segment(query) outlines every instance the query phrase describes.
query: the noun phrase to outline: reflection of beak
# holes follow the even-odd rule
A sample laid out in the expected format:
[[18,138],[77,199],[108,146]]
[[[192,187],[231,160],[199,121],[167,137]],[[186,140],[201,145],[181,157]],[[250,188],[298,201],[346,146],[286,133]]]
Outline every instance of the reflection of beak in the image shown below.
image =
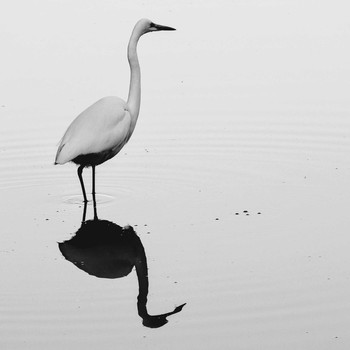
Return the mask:
[[160,25],[158,24],[154,24],[153,27],[154,25],[154,29],[155,27],[157,31],[166,30],[168,31],[175,30],[177,29],[167,26]]

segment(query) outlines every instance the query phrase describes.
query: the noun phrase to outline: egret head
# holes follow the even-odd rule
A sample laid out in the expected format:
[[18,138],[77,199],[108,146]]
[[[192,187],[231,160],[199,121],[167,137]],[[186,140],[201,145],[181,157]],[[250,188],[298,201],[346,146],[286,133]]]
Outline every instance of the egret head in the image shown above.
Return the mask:
[[148,19],[142,19],[138,21],[135,27],[135,29],[138,28],[142,34],[141,35],[149,32],[162,31],[172,31],[176,29],[168,26],[166,26],[157,24]]

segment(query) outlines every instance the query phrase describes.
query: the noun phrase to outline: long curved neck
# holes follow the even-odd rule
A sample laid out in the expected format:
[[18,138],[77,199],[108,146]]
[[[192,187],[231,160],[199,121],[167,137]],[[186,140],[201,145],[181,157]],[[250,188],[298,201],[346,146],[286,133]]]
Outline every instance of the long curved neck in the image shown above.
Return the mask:
[[141,96],[141,78],[140,67],[137,54],[137,44],[139,39],[142,34],[135,28],[133,31],[129,41],[127,52],[128,59],[130,67],[130,80],[129,93],[127,103],[131,116],[135,123],[138,117],[140,108]]

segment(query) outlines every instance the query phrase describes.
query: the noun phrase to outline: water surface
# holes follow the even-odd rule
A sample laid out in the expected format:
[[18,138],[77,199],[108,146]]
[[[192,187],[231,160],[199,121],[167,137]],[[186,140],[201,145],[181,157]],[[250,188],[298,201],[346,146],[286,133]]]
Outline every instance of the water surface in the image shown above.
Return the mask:
[[[198,6],[181,2],[176,6],[155,1],[154,20],[179,28],[177,32],[141,38],[139,51],[143,74],[143,99],[140,117],[133,138],[116,158],[97,168],[97,210],[99,219],[118,230],[130,224],[145,253],[148,270],[147,312],[152,315],[167,314],[186,303],[182,310],[167,317],[168,323],[158,329],[145,326],[138,307],[140,284],[136,268],[130,269],[134,248],[102,244],[97,234],[74,250],[78,257],[73,261],[59,248],[82,231],[83,204],[75,165],[53,166],[58,141],[73,117],[100,97],[112,94],[125,95],[128,80],[125,47],[130,30],[136,19],[152,13],[150,5],[124,5],[123,19],[111,21],[119,16],[116,4],[90,1],[83,5],[39,1],[43,15],[28,9],[36,21],[20,17],[21,31],[4,18],[8,37],[4,39],[4,57],[13,69],[3,73],[1,105],[0,188],[1,200],[0,268],[3,284],[0,294],[0,343],[3,349],[119,348],[183,349],[348,349],[350,342],[348,328],[350,321],[349,195],[350,107],[345,92],[350,77],[347,67],[349,60],[346,4],[339,2],[339,8],[322,2],[307,1],[286,5],[276,1],[220,2]],[[108,267],[109,276],[91,270],[87,256],[93,260],[93,268]],[[80,27],[76,26],[76,17],[66,11],[68,6],[72,12],[82,10]],[[87,188],[91,188],[91,174],[88,168],[84,173]],[[93,220],[93,208],[89,203],[85,219]],[[88,255],[84,255],[86,245],[98,248]],[[15,10],[8,2],[8,18],[13,18]],[[63,29],[60,14],[64,15],[66,25]]]

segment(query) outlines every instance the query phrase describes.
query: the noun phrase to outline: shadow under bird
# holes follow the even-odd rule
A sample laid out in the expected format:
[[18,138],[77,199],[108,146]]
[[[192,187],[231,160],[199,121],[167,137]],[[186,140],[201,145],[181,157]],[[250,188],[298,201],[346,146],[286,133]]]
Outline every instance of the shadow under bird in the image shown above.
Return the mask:
[[77,171],[83,194],[84,202],[88,202],[82,176],[83,168],[92,166],[92,191],[93,199],[95,196],[95,167],[115,156],[129,140],[134,130],[138,117],[140,108],[141,88],[141,78],[140,67],[137,54],[137,45],[138,41],[142,35],[151,32],[176,30],[170,27],[156,24],[147,19],[141,19],[136,24],[132,32],[128,45],[127,53],[130,69],[130,81],[129,92],[127,102],[116,96],[104,97],[89,107],[74,119],[66,131],[60,142],[55,159],[55,164],[64,164],[71,161],[78,165]]

